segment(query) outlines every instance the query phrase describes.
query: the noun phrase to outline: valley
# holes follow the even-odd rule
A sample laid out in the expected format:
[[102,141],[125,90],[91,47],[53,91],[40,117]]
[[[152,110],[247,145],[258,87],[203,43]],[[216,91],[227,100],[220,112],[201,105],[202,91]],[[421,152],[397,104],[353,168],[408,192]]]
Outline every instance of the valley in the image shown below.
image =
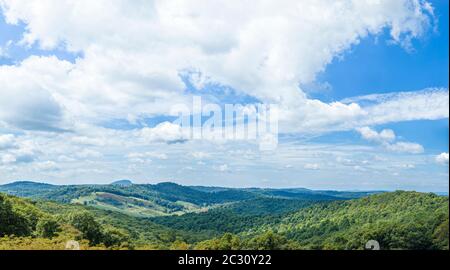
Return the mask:
[[83,249],[237,249],[364,249],[366,241],[376,239],[384,249],[448,249],[448,197],[428,193],[408,192],[359,192],[315,191],[301,188],[285,189],[234,188],[187,186],[170,183],[138,185],[126,179],[106,185],[76,185],[60,186],[24,181],[0,185],[0,249],[64,249],[64,243],[69,240],[79,240]]

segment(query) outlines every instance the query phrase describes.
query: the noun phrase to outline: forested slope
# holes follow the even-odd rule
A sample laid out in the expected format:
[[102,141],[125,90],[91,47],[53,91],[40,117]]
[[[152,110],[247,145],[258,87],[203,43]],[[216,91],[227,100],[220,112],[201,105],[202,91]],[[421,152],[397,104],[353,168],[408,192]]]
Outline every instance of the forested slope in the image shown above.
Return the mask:
[[432,194],[428,194],[413,192],[404,192],[400,192],[378,194],[355,200],[318,204],[305,208],[282,219],[279,224],[261,230],[264,231],[270,229],[276,231],[290,239],[295,240],[305,247],[315,249],[362,249],[368,240],[377,240],[383,249],[435,249],[448,248],[448,232],[449,204],[448,197],[443,197]]
[[363,249],[368,240],[377,240],[383,249],[448,249],[449,227],[449,207],[448,198],[431,194],[398,191],[398,192],[377,194],[362,198],[350,200],[297,200],[274,197],[259,197],[221,205],[210,209],[207,212],[149,218],[141,218],[115,211],[110,211],[82,204],[66,204],[42,200],[29,200],[0,193],[0,249],[64,249],[67,240],[78,240],[84,249]]

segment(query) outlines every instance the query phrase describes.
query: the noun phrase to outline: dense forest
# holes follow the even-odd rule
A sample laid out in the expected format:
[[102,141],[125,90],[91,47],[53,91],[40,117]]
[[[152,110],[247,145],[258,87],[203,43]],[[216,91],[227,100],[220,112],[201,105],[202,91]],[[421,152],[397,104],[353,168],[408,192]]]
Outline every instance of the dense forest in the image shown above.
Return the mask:
[[259,250],[270,249],[364,249],[368,240],[378,240],[382,249],[449,249],[449,210],[448,197],[416,192],[356,193],[325,191],[313,191],[302,189],[273,190],[267,189],[236,189],[201,187],[185,187],[170,183],[155,185],[56,186],[26,182],[0,186],[0,221],[0,249],[65,249],[68,240],[77,240],[83,249],[199,249],[203,250],[216,249],[234,250],[251,249]]

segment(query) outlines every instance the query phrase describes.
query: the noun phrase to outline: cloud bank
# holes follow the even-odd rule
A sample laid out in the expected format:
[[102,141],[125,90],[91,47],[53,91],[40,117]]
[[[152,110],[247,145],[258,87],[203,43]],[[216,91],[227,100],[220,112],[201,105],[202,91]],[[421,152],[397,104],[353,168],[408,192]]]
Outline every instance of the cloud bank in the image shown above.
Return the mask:
[[[185,82],[180,74],[192,74],[199,87],[209,84],[226,86],[264,102],[280,104],[285,132],[302,132],[352,128],[351,123],[379,124],[394,121],[448,117],[448,102],[442,101],[442,96],[448,96],[448,90],[403,95],[392,97],[375,106],[365,107],[357,103],[334,102],[329,104],[309,99],[299,86],[313,81],[318,73],[324,70],[329,63],[368,35],[377,35],[389,29],[392,41],[408,49],[412,39],[420,37],[434,25],[433,9],[427,1],[409,0],[370,0],[320,1],[304,0],[260,1],[257,6],[251,1],[173,1],[141,0],[132,2],[121,0],[106,1],[34,0],[1,0],[0,4],[7,22],[12,24],[25,23],[26,29],[20,42],[25,46],[37,45],[43,49],[62,49],[82,54],[74,63],[51,57],[31,57],[15,66],[2,66],[0,70],[0,84],[7,86],[0,90],[0,121],[21,129],[32,130],[76,129],[77,123],[84,122],[95,124],[116,119],[134,120],[168,113],[171,104],[188,100]],[[433,110],[428,110],[430,104],[434,104]]]
[[[186,136],[179,126],[163,121],[154,125],[147,124],[147,119],[169,115],[172,104],[191,104],[193,92],[212,97],[220,102],[228,98],[215,93],[215,89],[227,89],[260,102],[278,104],[280,109],[280,132],[286,134],[322,134],[335,131],[359,131],[363,138],[391,152],[400,153],[423,153],[423,147],[416,143],[399,141],[393,130],[375,131],[374,126],[387,123],[417,120],[433,120],[449,118],[448,89],[433,88],[412,92],[355,97],[329,103],[310,98],[300,86],[315,82],[316,76],[334,60],[340,57],[367,37],[389,33],[389,42],[411,51],[413,39],[422,37],[434,29],[436,21],[433,9],[425,0],[305,0],[255,1],[205,0],[96,0],[0,0],[0,7],[7,23],[25,28],[21,38],[8,46],[37,47],[49,53],[32,55],[11,65],[0,65],[0,167],[10,177],[35,176],[38,169],[55,178],[76,178],[114,173],[125,178],[140,170],[151,176],[153,171],[143,166],[149,162],[163,162],[171,159],[170,150],[183,149],[172,156],[180,157],[181,166],[192,168],[192,157],[218,173],[243,172],[231,159],[212,164],[211,159],[220,159],[220,154],[210,154],[212,148],[225,156],[226,144],[210,145],[200,141],[194,146],[186,141]],[[311,173],[329,167],[318,157],[311,155],[291,166]],[[76,60],[67,61],[52,55],[55,50],[77,54]],[[241,154],[246,159],[242,163],[251,166],[264,162],[257,155]],[[342,158],[356,173],[364,170],[365,164]],[[166,164],[156,164],[172,173],[178,169]],[[37,163],[33,169],[20,167],[32,162]],[[0,49],[0,57],[9,52],[5,49]],[[393,89],[400,91],[411,91],[416,89]],[[292,157],[300,153],[288,153]]]

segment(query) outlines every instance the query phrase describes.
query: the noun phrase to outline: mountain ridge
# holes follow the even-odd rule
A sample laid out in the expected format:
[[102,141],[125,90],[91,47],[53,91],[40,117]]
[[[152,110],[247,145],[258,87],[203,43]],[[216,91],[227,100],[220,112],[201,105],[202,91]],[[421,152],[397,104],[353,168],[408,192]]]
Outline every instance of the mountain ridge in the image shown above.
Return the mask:
[[[129,179],[121,179],[109,183],[99,184],[92,183],[84,184],[53,184],[44,182],[28,180],[16,180],[2,184],[0,184],[0,187],[4,187],[13,186],[20,184],[43,186],[51,186],[55,187],[66,186],[98,186],[119,185],[122,183],[128,186],[129,184],[139,186],[143,186],[147,185],[154,186],[176,186],[187,187],[198,190],[203,191],[218,191],[238,189],[239,190],[268,190],[266,191],[282,190],[294,192],[326,192],[349,193],[374,193],[391,192],[393,191],[381,190],[344,190],[322,189],[312,189],[301,187],[272,188],[260,187],[234,187],[212,186],[190,185],[185,185],[175,182],[165,181],[154,183],[134,183],[134,181]],[[430,193],[443,194],[448,192],[432,192]]]
[[[79,239],[83,249],[187,249],[252,250],[271,249],[363,249],[367,240],[379,240],[382,249],[448,249],[448,198],[427,193],[400,191],[375,194],[353,199],[334,198],[334,200],[324,200],[321,194],[299,193],[298,197],[284,198],[272,196],[273,190],[239,191],[230,195],[231,190],[218,190],[207,192],[172,184],[142,185],[124,187],[111,185],[95,186],[40,186],[26,199],[4,194],[0,186],[0,249],[64,249],[64,243],[70,239]],[[20,182],[13,185],[6,185],[10,188],[36,185]],[[179,199],[191,200],[194,204]]]
[[124,179],[122,180],[117,180],[109,184],[111,185],[126,186],[130,186],[134,184],[131,180]]
[[0,186],[0,191],[12,195],[34,199],[55,201],[61,203],[80,204],[106,210],[124,213],[134,216],[151,217],[186,214],[200,212],[223,205],[261,198],[274,198],[314,202],[342,200],[357,198],[372,194],[371,192],[353,193],[333,191],[315,191],[302,188],[293,189],[239,188],[185,186],[171,182],[163,182],[155,184],[135,184],[130,180],[119,180],[107,185],[62,185],[58,186],[40,183],[19,181]]

